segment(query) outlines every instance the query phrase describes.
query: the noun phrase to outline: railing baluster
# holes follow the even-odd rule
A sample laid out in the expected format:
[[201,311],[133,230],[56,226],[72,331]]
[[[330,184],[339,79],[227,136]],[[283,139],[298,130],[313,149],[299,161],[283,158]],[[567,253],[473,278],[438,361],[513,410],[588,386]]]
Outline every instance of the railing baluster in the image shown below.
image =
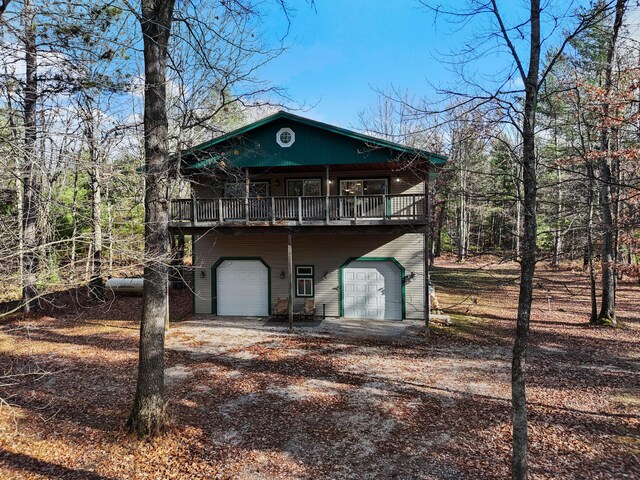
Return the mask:
[[189,199],[177,199],[171,201],[169,211],[171,222],[192,222],[194,226],[202,222],[225,222],[243,219],[249,221],[270,221],[274,223],[280,220],[302,222],[308,220],[330,222],[336,220],[351,220],[355,223],[362,219],[373,220],[391,220],[424,221],[425,194],[401,194],[397,195],[381,194],[377,195],[299,197],[229,198],[198,199],[194,196]]

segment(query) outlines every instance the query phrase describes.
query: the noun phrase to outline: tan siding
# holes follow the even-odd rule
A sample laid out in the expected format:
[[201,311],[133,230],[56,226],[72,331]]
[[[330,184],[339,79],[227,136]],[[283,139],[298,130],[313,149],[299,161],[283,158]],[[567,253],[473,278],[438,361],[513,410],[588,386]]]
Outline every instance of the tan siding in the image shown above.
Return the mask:
[[[326,316],[339,316],[339,268],[349,257],[393,257],[404,266],[406,275],[415,272],[415,278],[406,284],[406,318],[420,319],[423,315],[423,287],[422,234],[386,235],[360,235],[317,235],[313,236],[293,235],[293,256],[294,264],[314,265],[315,297],[318,312],[322,313],[322,305],[326,304]],[[288,297],[289,279],[281,279],[280,274],[287,271],[287,255],[286,236],[271,235],[217,236],[210,232],[196,241],[196,313],[211,313],[211,266],[221,257],[261,257],[271,268],[271,306],[277,297]],[[294,308],[299,309],[304,299],[295,299]],[[205,270],[205,279],[199,273]]]
[[192,183],[192,193],[198,198],[208,199],[212,198],[216,198],[221,194],[220,189],[207,184],[204,181],[200,183]]
[[[330,195],[339,195],[339,180],[353,178],[389,178],[390,194],[424,194],[423,181],[411,171],[394,172],[390,171],[371,171],[361,172],[330,172],[330,178],[332,182],[330,188]],[[322,191],[325,195],[326,180],[325,173],[314,173],[263,175],[257,175],[250,177],[255,181],[268,181],[270,185],[270,196],[286,196],[286,179],[317,178],[322,179]],[[215,198],[221,193],[220,188],[214,188],[208,184],[207,178],[199,178],[197,182],[192,183],[193,194],[198,198]]]

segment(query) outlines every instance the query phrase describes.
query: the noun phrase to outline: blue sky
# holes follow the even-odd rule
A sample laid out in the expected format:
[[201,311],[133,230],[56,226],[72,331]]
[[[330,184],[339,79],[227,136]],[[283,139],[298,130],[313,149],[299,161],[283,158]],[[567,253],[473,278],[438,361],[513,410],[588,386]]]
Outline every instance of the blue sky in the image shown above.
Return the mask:
[[[479,15],[463,26],[452,24],[442,14],[436,24],[433,14],[416,0],[315,0],[315,9],[309,6],[308,0],[287,0],[287,6],[295,8],[287,41],[288,51],[261,70],[261,77],[276,86],[285,87],[295,101],[312,107],[302,115],[345,127],[359,127],[358,114],[375,103],[377,95],[372,88],[384,89],[393,86],[402,91],[407,90],[419,97],[436,98],[430,83],[438,87],[455,87],[459,79],[442,55],[457,51],[475,35],[481,35],[492,29],[492,15]],[[511,60],[505,47],[494,48],[473,65],[471,76],[485,86],[492,81],[502,80]],[[559,45],[563,28],[551,32],[551,15],[571,14],[578,5],[588,5],[588,0],[552,0],[544,3],[542,22],[543,37],[549,36],[546,48]],[[527,0],[499,0],[498,5],[507,26],[519,25],[528,15]],[[272,12],[264,18],[263,29],[272,37],[282,35],[286,27],[280,10]],[[640,10],[633,1],[627,20],[633,37],[640,38]],[[440,0],[432,2],[450,9],[464,9],[467,4],[465,0]],[[512,39],[525,59],[528,48],[525,30],[523,38],[513,32]],[[520,87],[523,83],[517,78],[510,87]],[[275,0],[263,0],[273,8]],[[570,27],[570,20],[561,26]]]
[[[287,51],[262,71],[262,76],[274,84],[286,88],[295,101],[314,107],[303,114],[319,120],[347,127],[358,127],[358,113],[372,105],[377,96],[371,87],[383,89],[391,85],[418,95],[433,95],[428,82],[441,86],[451,83],[450,67],[437,59],[439,53],[447,53],[468,35],[463,32],[457,32],[445,22],[434,23],[433,15],[415,0],[315,0],[316,11],[301,0],[289,3],[297,8],[292,18]],[[284,29],[281,16],[274,14],[264,22],[271,32],[282,33]]]

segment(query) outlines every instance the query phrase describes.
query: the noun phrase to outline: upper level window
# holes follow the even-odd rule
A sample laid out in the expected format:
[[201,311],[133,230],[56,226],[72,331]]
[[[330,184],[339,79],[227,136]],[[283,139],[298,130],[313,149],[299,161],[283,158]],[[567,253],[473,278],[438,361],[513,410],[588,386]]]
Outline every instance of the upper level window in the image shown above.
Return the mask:
[[388,193],[388,183],[387,179],[352,179],[348,180],[340,180],[340,194],[344,196],[363,195],[382,195]]
[[276,135],[276,141],[281,147],[286,148],[290,147],[295,141],[295,135],[294,131],[290,128],[281,128]]
[[321,196],[321,179],[317,178],[312,178],[308,179],[287,179],[287,196]]

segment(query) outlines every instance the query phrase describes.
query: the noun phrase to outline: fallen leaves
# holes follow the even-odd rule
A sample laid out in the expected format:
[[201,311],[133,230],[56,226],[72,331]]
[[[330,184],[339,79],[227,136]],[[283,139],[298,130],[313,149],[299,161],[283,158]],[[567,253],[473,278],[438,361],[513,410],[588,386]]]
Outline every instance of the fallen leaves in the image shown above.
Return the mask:
[[[402,338],[335,337],[309,328],[290,336],[276,329],[247,328],[210,319],[212,327],[203,327],[201,322],[173,323],[166,342],[168,430],[162,437],[142,442],[127,435],[123,427],[134,393],[137,344],[136,302],[115,299],[106,310],[98,305],[79,311],[67,304],[57,311],[27,318],[15,317],[0,324],[0,363],[9,372],[52,372],[44,375],[27,375],[0,390],[0,396],[10,399],[13,416],[0,406],[0,478],[180,479],[417,478],[506,478],[509,474],[511,430],[509,369],[517,287],[512,281],[514,266],[482,267],[490,273],[474,276],[472,266],[449,265],[435,272],[441,304],[453,317],[452,326],[435,325],[428,335],[412,329]],[[640,433],[639,314],[636,300],[640,287],[620,284],[619,313],[626,327],[618,330],[589,328],[584,321],[587,305],[576,292],[582,292],[584,279],[572,272],[543,270],[539,273],[546,290],[532,319],[532,341],[528,362],[531,478],[637,478]],[[188,291],[173,302],[185,311],[191,306]],[[465,288],[457,286],[457,278],[464,278]]]

